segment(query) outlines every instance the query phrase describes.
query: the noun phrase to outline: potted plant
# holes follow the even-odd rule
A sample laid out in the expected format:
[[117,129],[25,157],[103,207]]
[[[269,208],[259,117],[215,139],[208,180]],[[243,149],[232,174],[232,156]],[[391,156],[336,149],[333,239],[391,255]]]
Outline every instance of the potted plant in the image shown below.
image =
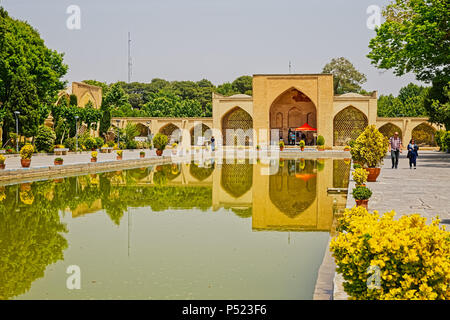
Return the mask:
[[382,163],[388,149],[388,141],[386,137],[378,131],[375,125],[370,125],[365,129],[355,141],[351,150],[351,154],[354,161],[361,164],[369,173],[367,181],[370,182],[375,182],[381,170],[380,166]]
[[123,154],[123,150],[117,150],[116,152],[117,156],[116,159],[118,160],[122,160]]
[[344,151],[350,151],[351,149],[351,147],[347,145],[344,147]]
[[173,143],[172,146],[172,154],[175,155],[177,154],[177,143]]
[[284,151],[283,150],[285,146],[285,144],[283,140],[281,140],[280,142],[279,140],[279,145],[280,151]]
[[98,152],[96,151],[92,151],[91,154],[91,162],[97,162],[97,160]]
[[155,136],[153,139],[153,144],[156,149],[157,149],[156,152],[157,156],[161,156],[168,142],[168,138],[166,135],[159,133],[155,135]]
[[305,141],[304,140],[300,140],[299,144],[301,151],[304,151],[305,145]]
[[321,135],[319,135],[317,139],[317,149],[320,151],[324,151],[325,140],[323,136]]
[[368,203],[369,199],[372,195],[372,191],[369,188],[361,186],[357,186],[359,187],[354,188],[352,194],[354,199],[355,199],[357,206],[361,206],[367,209],[368,209]]
[[141,151],[140,154],[140,158],[145,158],[145,151]]
[[0,155],[0,168],[1,170],[5,169],[5,162],[6,158],[2,155]]
[[27,168],[30,167],[31,162],[31,158],[34,151],[34,147],[30,144],[28,143],[24,145],[20,151],[21,160],[21,164],[23,168]]
[[63,158],[59,157],[58,157],[54,159],[54,163],[55,167],[57,165],[63,165]]
[[256,150],[259,151],[260,149],[260,145],[256,145]]
[[365,186],[366,181],[369,174],[365,169],[361,168],[356,168],[352,173],[353,180],[355,181],[357,187],[360,186]]

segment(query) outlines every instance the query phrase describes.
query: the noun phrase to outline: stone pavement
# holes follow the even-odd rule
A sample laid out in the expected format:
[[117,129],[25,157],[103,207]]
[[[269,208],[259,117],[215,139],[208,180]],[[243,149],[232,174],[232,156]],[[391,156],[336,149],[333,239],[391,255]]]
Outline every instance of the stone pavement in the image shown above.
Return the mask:
[[427,218],[438,216],[442,219],[450,219],[450,154],[433,151],[419,151],[419,156],[417,159],[417,169],[410,169],[405,150],[401,156],[398,169],[391,169],[392,166],[390,157],[385,159],[384,164],[377,182],[373,183],[368,183],[367,186],[374,192],[369,202],[369,211],[376,210],[383,213],[394,209],[398,215],[405,214],[418,213]]
[[[369,201],[369,211],[377,210],[381,214],[395,209],[397,218],[402,215],[409,214],[418,213],[425,217],[431,222],[431,218],[439,216],[441,220],[441,225],[447,226],[447,230],[450,230],[450,154],[434,151],[419,151],[419,156],[417,159],[417,169],[409,169],[409,160],[407,160],[405,151],[401,154],[398,169],[391,169],[392,165],[390,157],[386,157],[379,177],[375,183],[367,183],[367,187],[373,191],[373,194]],[[333,300],[343,300],[349,298],[343,289],[343,278],[335,272]],[[355,205],[355,201],[350,194],[355,184],[351,179],[349,186],[349,193],[347,199],[347,208],[351,208]]]
[[[42,154],[33,155],[30,168],[36,168],[52,166],[55,158],[60,157],[64,159],[64,165],[73,164],[77,164],[90,163],[91,152],[83,152],[78,154],[70,153],[68,155],[58,156],[54,155]],[[20,156],[12,156],[12,157],[8,155],[5,162],[6,166],[5,170],[16,169],[22,169],[20,162]],[[123,155],[123,160],[139,159],[141,150],[124,150]],[[97,162],[111,161],[116,159],[116,152],[114,151],[111,153],[102,153],[98,152]],[[146,157],[156,157],[155,149],[151,150],[145,149]],[[171,155],[171,150],[164,150],[163,155]]]

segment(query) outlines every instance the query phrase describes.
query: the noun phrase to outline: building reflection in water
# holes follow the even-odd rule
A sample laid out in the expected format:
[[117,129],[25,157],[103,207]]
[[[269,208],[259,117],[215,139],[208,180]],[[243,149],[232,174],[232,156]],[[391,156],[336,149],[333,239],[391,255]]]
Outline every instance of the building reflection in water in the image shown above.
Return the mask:
[[[182,163],[116,171],[6,186],[0,186],[0,299],[8,299],[26,292],[34,281],[43,276],[47,266],[64,258],[64,250],[69,246],[66,239],[67,227],[61,220],[61,213],[71,214],[73,218],[104,211],[115,225],[120,225],[129,208],[150,207],[149,212],[159,212],[168,210],[193,209],[204,211],[217,211],[224,208],[230,210],[237,218],[252,219],[252,231],[331,231],[334,213],[345,207],[345,195],[332,195],[327,192],[329,187],[347,188],[350,162],[342,160],[324,159],[313,160],[297,159],[276,161],[270,164],[275,167],[266,170],[269,165],[244,159],[220,163],[211,159],[203,162]],[[267,176],[261,172],[274,172]]]

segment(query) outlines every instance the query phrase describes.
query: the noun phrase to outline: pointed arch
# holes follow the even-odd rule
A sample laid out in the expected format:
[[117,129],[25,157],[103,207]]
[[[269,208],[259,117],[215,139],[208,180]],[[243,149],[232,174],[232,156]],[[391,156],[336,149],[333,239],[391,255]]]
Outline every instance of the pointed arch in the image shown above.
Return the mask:
[[348,106],[335,115],[333,122],[333,128],[334,146],[343,146],[348,144],[350,140],[356,139],[364,130],[368,124],[368,120],[365,114],[356,108],[352,106]]
[[400,139],[402,139],[403,135],[403,133],[401,129],[396,125],[392,123],[388,122],[380,127],[378,130],[388,139],[393,136],[395,132],[398,132],[399,134]]
[[295,218],[310,207],[314,202],[316,198],[317,177],[314,172],[315,164],[315,160],[306,160],[302,161],[294,160],[284,160],[285,164],[281,167],[279,169],[278,173],[269,177],[269,197],[271,201],[282,213],[291,218]]
[[[423,122],[412,129],[412,138],[414,139],[416,144],[420,146],[428,146],[433,147],[437,146],[437,144],[435,140],[435,137],[436,129],[432,127],[429,123],[425,122]],[[409,144],[409,141],[405,142]]]
[[[289,133],[294,129],[302,125],[306,122],[315,128],[317,124],[317,113],[316,106],[308,96],[298,89],[294,87],[290,87],[290,88],[281,93],[273,102],[269,111],[269,118],[271,133],[273,129],[278,129],[278,136],[271,136],[271,140],[273,143],[279,139],[283,139],[286,144],[293,141],[289,138]],[[312,132],[304,133],[306,136],[306,142],[312,144],[313,140],[314,140]],[[300,138],[301,133],[294,133]],[[280,118],[284,119],[280,125]]]
[[223,144],[236,146],[237,145],[244,145],[248,146],[253,144],[253,120],[250,114],[239,106],[236,106],[226,113],[222,118],[222,126]]
[[223,189],[231,196],[237,199],[245,194],[252,188],[253,182],[253,165],[249,163],[248,158],[243,164],[239,163],[226,163],[222,164],[221,174],[221,178],[220,182]]
[[203,137],[205,141],[209,141],[211,139],[212,135],[212,131],[210,127],[203,123],[198,123],[191,128],[190,133],[191,141],[191,145],[197,145],[198,143],[198,139],[199,137]]
[[182,137],[182,133],[180,128],[174,124],[173,123],[169,123],[160,128],[159,133],[161,133],[167,136],[168,138],[168,144],[171,144],[175,142],[180,144]]

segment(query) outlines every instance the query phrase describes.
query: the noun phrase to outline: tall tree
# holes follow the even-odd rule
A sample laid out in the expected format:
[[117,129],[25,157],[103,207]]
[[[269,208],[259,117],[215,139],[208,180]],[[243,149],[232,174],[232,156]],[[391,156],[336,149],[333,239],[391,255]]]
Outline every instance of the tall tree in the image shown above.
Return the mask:
[[60,80],[67,71],[67,65],[63,64],[63,55],[46,47],[38,32],[25,22],[11,18],[3,7],[0,7],[0,97],[5,115],[3,123],[3,141],[7,141],[7,134],[11,131],[15,131],[15,124],[14,111],[19,111],[21,127],[20,133],[26,136],[32,136],[36,134],[39,123],[42,119],[45,112],[56,100],[58,91],[64,88],[65,83]]
[[424,102],[424,107],[431,121],[440,124],[444,124],[450,131],[450,120],[446,107],[449,102],[449,98],[444,89],[450,85],[450,66],[449,62],[450,56],[450,2],[446,0],[393,0],[382,12],[386,20],[376,31],[376,35],[369,43],[370,52],[368,56],[374,65],[381,69],[393,69],[397,77],[413,71],[417,79],[432,84],[432,88],[428,91],[428,95]]
[[243,94],[252,95],[252,84],[253,78],[250,76],[241,76],[234,80],[231,84],[232,87],[234,91]]
[[357,70],[349,60],[343,57],[338,58],[334,58],[328,63],[323,67],[322,73],[330,73],[333,75],[334,85],[334,94],[342,94],[352,92],[359,92],[362,90],[362,86],[367,80],[365,75]]
[[401,76],[409,72],[413,72],[418,80],[429,82],[436,78],[448,78],[450,70],[449,62],[450,52],[450,2],[446,0],[393,0],[382,12],[386,20],[376,31],[376,36],[370,40],[369,46],[371,50],[368,56],[379,69],[393,69],[396,75]]

